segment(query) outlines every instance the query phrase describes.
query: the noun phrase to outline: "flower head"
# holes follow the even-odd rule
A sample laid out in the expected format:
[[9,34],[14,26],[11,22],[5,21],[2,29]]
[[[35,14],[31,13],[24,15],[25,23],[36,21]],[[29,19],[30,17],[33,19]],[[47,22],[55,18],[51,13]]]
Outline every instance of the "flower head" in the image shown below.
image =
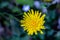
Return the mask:
[[21,22],[21,26],[25,29],[24,30],[28,32],[28,35],[32,35],[34,34],[32,33],[37,34],[37,31],[41,33],[42,35],[43,33],[41,29],[45,29],[44,25],[45,21],[44,22],[45,14],[41,15],[42,14],[38,12],[40,11],[35,11],[35,12],[32,10],[27,13],[25,11],[23,17],[23,20],[19,21]]

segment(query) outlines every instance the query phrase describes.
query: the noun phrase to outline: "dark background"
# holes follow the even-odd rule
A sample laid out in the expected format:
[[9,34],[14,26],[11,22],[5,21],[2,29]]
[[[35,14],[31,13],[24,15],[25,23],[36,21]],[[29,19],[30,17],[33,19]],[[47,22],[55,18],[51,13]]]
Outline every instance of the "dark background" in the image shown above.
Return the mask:
[[[60,40],[60,0],[0,0],[0,40]],[[25,12],[29,12],[27,11],[31,9],[36,10],[37,10],[43,13],[42,14],[46,13],[44,14],[46,14],[45,21],[46,21],[45,24],[46,30],[45,28],[44,33],[42,36],[39,32],[38,35],[29,36],[28,37],[27,32],[26,33],[20,25],[21,25],[20,22],[20,21],[23,17],[23,13]]]

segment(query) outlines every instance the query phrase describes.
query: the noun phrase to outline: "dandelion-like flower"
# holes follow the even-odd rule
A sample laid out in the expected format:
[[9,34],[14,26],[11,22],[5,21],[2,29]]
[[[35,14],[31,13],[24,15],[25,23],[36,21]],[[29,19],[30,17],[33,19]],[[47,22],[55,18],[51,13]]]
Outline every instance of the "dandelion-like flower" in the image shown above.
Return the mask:
[[35,13],[32,9],[30,12],[30,9],[28,13],[24,12],[23,18],[24,19],[20,21],[21,23],[22,28],[23,26],[24,31],[27,31],[28,33],[28,35],[32,35],[34,34],[32,33],[37,34],[37,32],[41,32],[39,33],[43,34],[42,29],[45,29],[44,22],[45,24],[44,17],[45,19],[45,14],[41,15],[43,13],[39,13],[39,11],[35,11]]

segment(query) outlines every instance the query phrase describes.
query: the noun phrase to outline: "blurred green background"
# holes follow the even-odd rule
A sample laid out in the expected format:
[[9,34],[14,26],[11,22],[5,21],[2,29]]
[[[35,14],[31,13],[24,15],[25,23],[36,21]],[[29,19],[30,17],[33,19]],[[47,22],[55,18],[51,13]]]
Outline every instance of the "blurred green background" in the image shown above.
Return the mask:
[[[0,0],[0,40],[60,40],[60,0],[48,0],[50,1],[46,0]],[[27,31],[26,33],[20,25],[21,25],[20,22],[20,21],[23,17],[23,13],[25,12],[29,12],[27,11],[31,9],[36,10],[37,10],[41,12],[43,13],[41,14],[46,14],[45,21],[46,21],[45,24],[46,30],[42,30],[44,31],[44,33],[42,36],[39,32],[38,35],[33,35],[31,36],[27,35]]]

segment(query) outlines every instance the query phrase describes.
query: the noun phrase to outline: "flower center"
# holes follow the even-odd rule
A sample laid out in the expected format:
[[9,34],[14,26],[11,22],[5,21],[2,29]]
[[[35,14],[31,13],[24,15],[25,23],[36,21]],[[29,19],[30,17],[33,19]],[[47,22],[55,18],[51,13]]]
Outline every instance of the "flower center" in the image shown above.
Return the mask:
[[31,25],[34,26],[36,26],[36,22],[34,21],[32,21]]

